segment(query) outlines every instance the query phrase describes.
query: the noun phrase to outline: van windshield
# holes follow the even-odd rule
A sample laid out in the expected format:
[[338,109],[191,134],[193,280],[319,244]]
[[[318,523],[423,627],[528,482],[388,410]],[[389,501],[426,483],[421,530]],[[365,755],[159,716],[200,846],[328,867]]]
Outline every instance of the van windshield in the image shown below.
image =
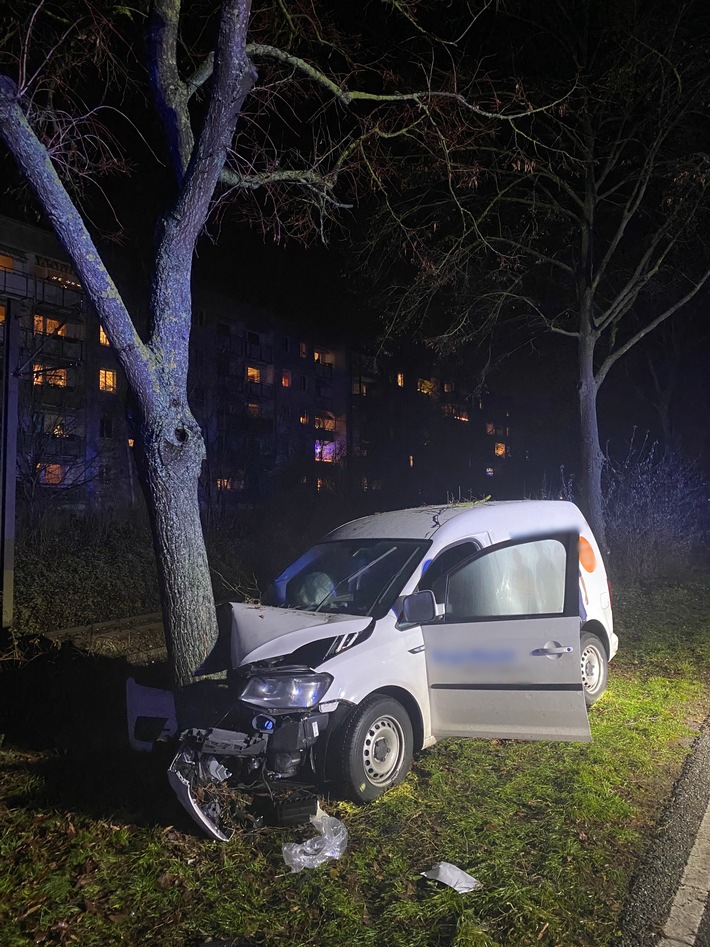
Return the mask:
[[266,605],[320,612],[380,617],[387,612],[428,547],[430,542],[406,540],[344,540],[317,544],[286,569],[266,592],[261,602]]

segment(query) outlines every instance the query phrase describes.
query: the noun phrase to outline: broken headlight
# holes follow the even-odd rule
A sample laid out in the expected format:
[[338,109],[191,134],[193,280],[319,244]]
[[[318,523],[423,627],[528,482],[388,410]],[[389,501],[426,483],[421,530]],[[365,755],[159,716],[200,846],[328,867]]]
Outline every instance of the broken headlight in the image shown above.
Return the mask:
[[273,710],[304,710],[313,708],[321,699],[332,683],[333,677],[326,673],[285,669],[279,672],[275,671],[250,677],[240,695],[242,701],[256,707]]

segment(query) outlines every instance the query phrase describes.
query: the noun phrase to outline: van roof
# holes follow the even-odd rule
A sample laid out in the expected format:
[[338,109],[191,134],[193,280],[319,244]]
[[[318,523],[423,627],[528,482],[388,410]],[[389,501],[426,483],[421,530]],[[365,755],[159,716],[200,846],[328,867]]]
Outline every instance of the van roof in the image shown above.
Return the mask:
[[409,539],[431,539],[440,531],[436,541],[456,539],[464,536],[488,533],[492,543],[533,534],[571,530],[591,533],[579,509],[571,501],[515,500],[510,501],[475,501],[470,503],[434,505],[380,513],[354,520],[335,529],[325,537],[327,541],[370,538]]

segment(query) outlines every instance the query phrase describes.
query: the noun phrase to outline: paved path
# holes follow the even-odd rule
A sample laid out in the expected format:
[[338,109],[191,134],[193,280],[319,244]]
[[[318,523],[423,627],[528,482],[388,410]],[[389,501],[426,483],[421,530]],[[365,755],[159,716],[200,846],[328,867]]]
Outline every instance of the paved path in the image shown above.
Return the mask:
[[701,733],[674,790],[673,796],[660,821],[657,835],[635,884],[622,916],[622,934],[616,943],[617,947],[710,947],[710,731],[709,720]]

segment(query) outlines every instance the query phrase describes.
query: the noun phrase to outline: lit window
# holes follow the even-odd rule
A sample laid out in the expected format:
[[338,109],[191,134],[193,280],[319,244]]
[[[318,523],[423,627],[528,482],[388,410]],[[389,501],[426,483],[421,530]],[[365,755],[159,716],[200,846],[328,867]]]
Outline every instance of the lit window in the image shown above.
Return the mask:
[[34,317],[34,333],[37,334],[49,335],[54,334],[61,336],[65,336],[67,327],[58,320],[49,318],[35,314]]
[[217,478],[216,485],[218,490],[232,490],[232,482],[230,478]]
[[495,443],[494,451],[495,455],[499,457],[506,457],[506,445],[500,441]]
[[449,381],[450,382],[444,382],[443,387],[444,392],[448,393],[452,393],[455,389],[454,388],[454,383]]
[[454,413],[454,418],[458,420],[468,422],[469,420],[469,415],[467,410],[458,408]]
[[309,415],[306,409],[301,412],[299,420],[302,425],[309,425]]
[[128,441],[127,441],[129,449],[134,447],[134,438],[128,438]]
[[336,424],[335,417],[331,414],[318,414],[315,419],[315,425],[316,429],[334,432],[336,429]]
[[48,367],[38,364],[34,364],[33,369],[33,381],[35,385],[48,385],[52,387],[67,387],[67,368]]
[[314,349],[314,361],[326,365],[332,365],[331,353],[326,350],[322,350]]
[[246,407],[247,414],[251,417],[258,417],[261,412],[260,405],[257,403],[248,403]]
[[402,387],[404,387],[404,373],[400,372],[398,372],[396,376],[396,382],[397,386]]
[[307,344],[304,342],[299,342],[299,353],[300,357],[305,358],[307,357]]
[[4,303],[0,303],[0,325],[5,324],[6,314],[6,308]]
[[290,370],[283,370],[281,377],[281,386],[287,388],[291,387],[292,379],[292,374]]
[[424,394],[428,396],[432,396],[435,392],[435,384],[432,380],[428,379],[424,379],[420,378],[417,382],[417,391]]
[[492,467],[487,467],[486,470],[486,475],[490,477],[494,476],[494,468]]
[[354,381],[352,384],[352,394],[355,395],[365,396],[367,393],[367,385],[363,382]]
[[316,461],[331,463],[335,460],[335,444],[330,441],[326,441],[316,440],[314,446],[314,457]]
[[486,422],[486,433],[490,435],[495,435],[495,424],[492,422]]
[[45,485],[52,486],[57,486],[61,485],[64,479],[64,469],[61,464],[52,463],[48,464],[42,464],[36,465],[40,475],[40,482]]
[[14,262],[13,258],[4,254],[0,254],[0,269],[5,270],[14,270]]
[[99,369],[99,387],[101,391],[110,392],[116,392],[117,384],[117,374],[115,370],[109,369]]
[[247,366],[247,381],[253,383],[260,383],[261,379],[261,369],[255,366]]
[[99,341],[101,345],[109,346],[110,342],[102,326],[99,326]]
[[363,477],[361,481],[361,488],[365,493],[368,489],[368,481],[367,477]]
[[67,430],[66,423],[64,419],[58,418],[55,423],[52,429],[52,437],[63,439],[69,437],[69,434]]
[[320,477],[316,479],[316,487],[318,492],[333,491],[333,483],[330,479],[320,478]]
[[413,455],[409,455],[408,461],[409,463],[409,467],[412,468],[414,467],[414,457]]

